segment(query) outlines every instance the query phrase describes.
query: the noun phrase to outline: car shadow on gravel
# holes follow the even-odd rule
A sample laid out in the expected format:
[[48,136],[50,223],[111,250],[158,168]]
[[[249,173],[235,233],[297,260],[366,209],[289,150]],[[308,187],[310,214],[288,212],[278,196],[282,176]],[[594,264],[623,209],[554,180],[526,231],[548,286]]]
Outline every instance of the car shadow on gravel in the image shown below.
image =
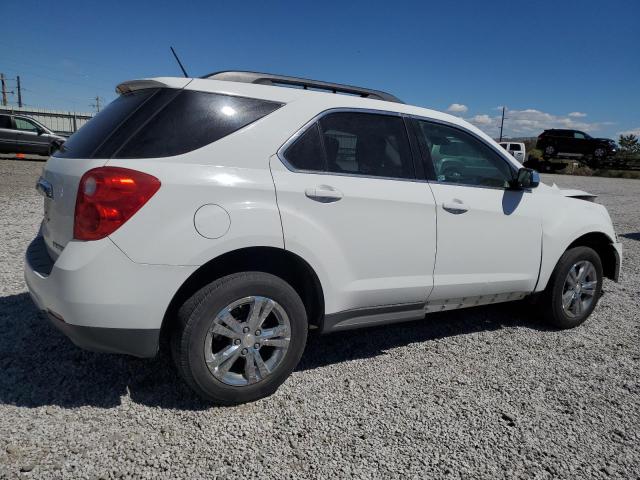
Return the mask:
[[619,236],[630,239],[638,241],[640,241],[640,232],[632,232],[630,233],[620,234]]
[[[0,297],[0,404],[34,408],[45,406],[58,406],[64,408],[74,408],[85,406],[112,408],[122,404],[122,398],[128,394],[133,402],[149,406],[187,410],[209,409],[211,405],[199,399],[178,377],[168,354],[163,353],[155,359],[143,360],[125,356],[94,353],[79,349],[52,326],[37,310],[28,296],[28,293]],[[312,335],[297,371],[311,370],[331,364],[383,355],[391,348],[447,337],[510,327],[517,327],[547,330],[534,318],[521,312],[532,309],[523,309],[506,304],[431,314],[424,320],[361,330],[342,332],[324,336]]]
[[298,369],[306,370],[355,359],[364,359],[387,354],[388,350],[414,343],[426,342],[443,338],[480,332],[492,331],[510,327],[527,328],[543,332],[552,330],[536,317],[535,308],[523,301],[475,307],[458,310],[428,314],[425,319],[358,330],[352,330],[321,336],[311,337]]

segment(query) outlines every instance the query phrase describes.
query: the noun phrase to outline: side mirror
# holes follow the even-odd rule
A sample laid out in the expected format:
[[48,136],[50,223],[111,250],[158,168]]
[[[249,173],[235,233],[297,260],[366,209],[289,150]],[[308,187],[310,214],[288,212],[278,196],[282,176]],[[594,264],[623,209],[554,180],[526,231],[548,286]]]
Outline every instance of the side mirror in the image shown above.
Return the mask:
[[517,173],[517,177],[514,181],[512,186],[515,188],[524,188],[522,189],[536,188],[540,182],[540,178],[539,173],[535,170],[528,168],[523,167],[519,169]]

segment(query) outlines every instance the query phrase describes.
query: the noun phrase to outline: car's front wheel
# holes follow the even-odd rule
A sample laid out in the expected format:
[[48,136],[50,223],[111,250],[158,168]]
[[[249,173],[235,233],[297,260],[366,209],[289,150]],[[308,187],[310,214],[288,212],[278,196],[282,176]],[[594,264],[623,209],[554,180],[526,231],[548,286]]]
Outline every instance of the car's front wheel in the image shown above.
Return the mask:
[[543,295],[542,306],[546,320],[555,327],[564,329],[576,327],[584,322],[592,312],[596,305],[601,294],[603,279],[603,272],[601,260],[597,253],[589,247],[576,247],[568,250],[563,254],[555,268]]
[[603,160],[605,159],[607,155],[607,150],[603,147],[598,147],[594,150],[593,155],[596,160]]
[[263,272],[243,272],[220,278],[198,291],[180,308],[177,319],[178,323],[172,339],[172,352],[179,372],[190,387],[204,398],[219,404],[235,404],[253,401],[271,395],[286,380],[298,363],[305,347],[308,329],[306,312],[300,297],[290,285],[278,277]]

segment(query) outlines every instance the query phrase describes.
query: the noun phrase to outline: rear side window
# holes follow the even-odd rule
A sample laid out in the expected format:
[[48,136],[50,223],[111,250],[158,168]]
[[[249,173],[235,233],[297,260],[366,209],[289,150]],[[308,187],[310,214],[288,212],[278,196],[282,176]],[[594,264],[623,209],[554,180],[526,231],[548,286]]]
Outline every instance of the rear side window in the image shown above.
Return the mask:
[[67,140],[54,156],[66,158],[92,158],[93,153],[124,120],[154,94],[159,90],[156,89],[145,89],[136,91],[119,97],[111,103],[92,119],[83,126]]
[[140,158],[173,156],[197,149],[220,139],[271,113],[283,104],[257,99],[185,90],[180,93],[152,119],[121,149],[116,153],[115,158]]
[[510,146],[510,150],[517,151],[521,151],[521,145],[519,144],[511,144]]
[[[157,89],[145,89],[121,96],[70,138],[65,147],[57,156],[73,158],[145,158],[174,156],[197,149],[220,139],[280,108],[282,104],[263,100],[187,90]],[[76,143],[84,147],[77,148]]]
[[415,178],[415,174],[409,141],[402,117],[365,113],[342,112],[329,114],[320,119],[319,123],[327,158],[327,169],[331,172],[393,178]]
[[12,125],[10,116],[5,115],[0,115],[0,128],[7,129],[12,129]]

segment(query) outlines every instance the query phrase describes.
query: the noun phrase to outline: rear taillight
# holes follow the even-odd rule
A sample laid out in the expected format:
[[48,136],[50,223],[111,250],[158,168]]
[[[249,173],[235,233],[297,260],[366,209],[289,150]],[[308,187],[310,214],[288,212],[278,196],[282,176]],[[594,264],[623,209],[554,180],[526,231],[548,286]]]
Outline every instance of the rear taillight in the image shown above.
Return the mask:
[[161,184],[159,180],[153,176],[134,170],[116,167],[100,167],[88,171],[82,176],[79,186],[76,202],[74,222],[74,238],[80,240],[96,240],[106,237],[115,231],[137,212],[157,191]]

